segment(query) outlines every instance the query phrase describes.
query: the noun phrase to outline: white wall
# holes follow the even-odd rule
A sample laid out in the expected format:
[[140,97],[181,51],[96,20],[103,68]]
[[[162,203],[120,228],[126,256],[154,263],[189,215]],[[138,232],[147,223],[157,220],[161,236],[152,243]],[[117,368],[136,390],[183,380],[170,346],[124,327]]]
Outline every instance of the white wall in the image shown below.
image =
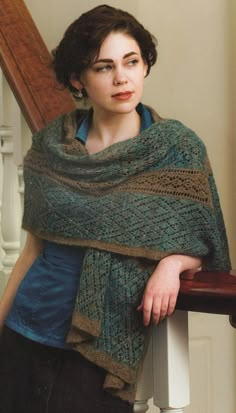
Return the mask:
[[63,35],[64,32],[67,27],[71,23],[83,13],[94,7],[98,6],[100,4],[108,4],[115,7],[122,8],[133,14],[137,11],[138,1],[132,0],[123,1],[121,0],[111,0],[107,1],[89,0],[84,1],[78,0],[64,0],[60,2],[57,0],[43,0],[39,1],[33,0],[25,0],[25,3],[29,9],[32,16],[37,26],[49,49],[50,50],[54,48]]

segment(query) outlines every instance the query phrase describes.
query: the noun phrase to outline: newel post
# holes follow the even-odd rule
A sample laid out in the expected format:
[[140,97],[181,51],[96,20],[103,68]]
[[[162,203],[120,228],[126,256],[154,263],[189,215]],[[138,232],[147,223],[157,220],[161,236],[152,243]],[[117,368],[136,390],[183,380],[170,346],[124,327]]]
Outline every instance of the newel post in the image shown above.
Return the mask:
[[184,311],[176,311],[171,317],[167,318],[154,328],[148,351],[144,362],[142,374],[139,381],[134,409],[134,413],[145,413],[149,410],[148,400],[153,397],[154,405],[158,407],[161,413],[184,413],[184,408],[190,403],[189,364],[188,320],[188,313]]
[[161,413],[184,413],[184,408],[190,403],[189,364],[188,322],[188,313],[183,311],[176,311],[174,315],[161,322],[158,327],[154,329],[153,336],[153,372],[154,382],[153,380],[154,389],[153,394],[154,404],[159,407]]

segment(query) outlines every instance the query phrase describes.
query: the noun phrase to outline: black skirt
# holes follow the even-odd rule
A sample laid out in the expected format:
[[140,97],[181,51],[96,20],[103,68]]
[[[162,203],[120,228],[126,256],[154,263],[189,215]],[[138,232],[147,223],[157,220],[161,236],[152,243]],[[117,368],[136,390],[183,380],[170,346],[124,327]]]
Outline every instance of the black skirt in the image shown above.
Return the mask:
[[114,396],[103,390],[105,371],[82,357],[78,352],[58,349],[36,343],[14,332],[5,326],[0,338],[0,413],[129,413],[133,412],[133,405]]

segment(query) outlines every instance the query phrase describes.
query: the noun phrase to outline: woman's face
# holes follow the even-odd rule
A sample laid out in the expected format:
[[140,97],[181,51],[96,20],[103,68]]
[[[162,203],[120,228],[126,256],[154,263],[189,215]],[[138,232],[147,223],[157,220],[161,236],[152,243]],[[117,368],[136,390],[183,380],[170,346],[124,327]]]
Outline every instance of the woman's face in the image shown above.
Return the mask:
[[147,65],[143,60],[139,46],[135,39],[128,35],[120,32],[111,32],[105,39],[101,46],[99,55],[88,69],[81,76],[81,82],[76,81],[72,81],[73,85],[78,88],[82,85],[86,90],[94,110],[102,116],[113,113],[125,114],[133,111],[142,98],[144,80],[147,70]]

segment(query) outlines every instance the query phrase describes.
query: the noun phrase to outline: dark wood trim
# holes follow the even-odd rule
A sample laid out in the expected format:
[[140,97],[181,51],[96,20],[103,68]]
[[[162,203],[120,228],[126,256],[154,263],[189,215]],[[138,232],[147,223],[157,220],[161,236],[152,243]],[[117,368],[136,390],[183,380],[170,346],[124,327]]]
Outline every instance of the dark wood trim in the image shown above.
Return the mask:
[[52,120],[61,114],[74,109],[75,105],[68,92],[60,87],[56,81],[53,72],[49,67],[51,60],[51,56],[44,43],[33,21],[27,8],[22,0],[0,0],[0,64],[4,74],[16,98],[21,109],[32,132],[39,130]]
[[191,311],[220,314],[224,314],[236,316],[236,271],[226,272],[216,272],[196,271],[198,272],[189,271],[181,275],[181,282],[180,291],[177,303],[177,307],[178,309]]

